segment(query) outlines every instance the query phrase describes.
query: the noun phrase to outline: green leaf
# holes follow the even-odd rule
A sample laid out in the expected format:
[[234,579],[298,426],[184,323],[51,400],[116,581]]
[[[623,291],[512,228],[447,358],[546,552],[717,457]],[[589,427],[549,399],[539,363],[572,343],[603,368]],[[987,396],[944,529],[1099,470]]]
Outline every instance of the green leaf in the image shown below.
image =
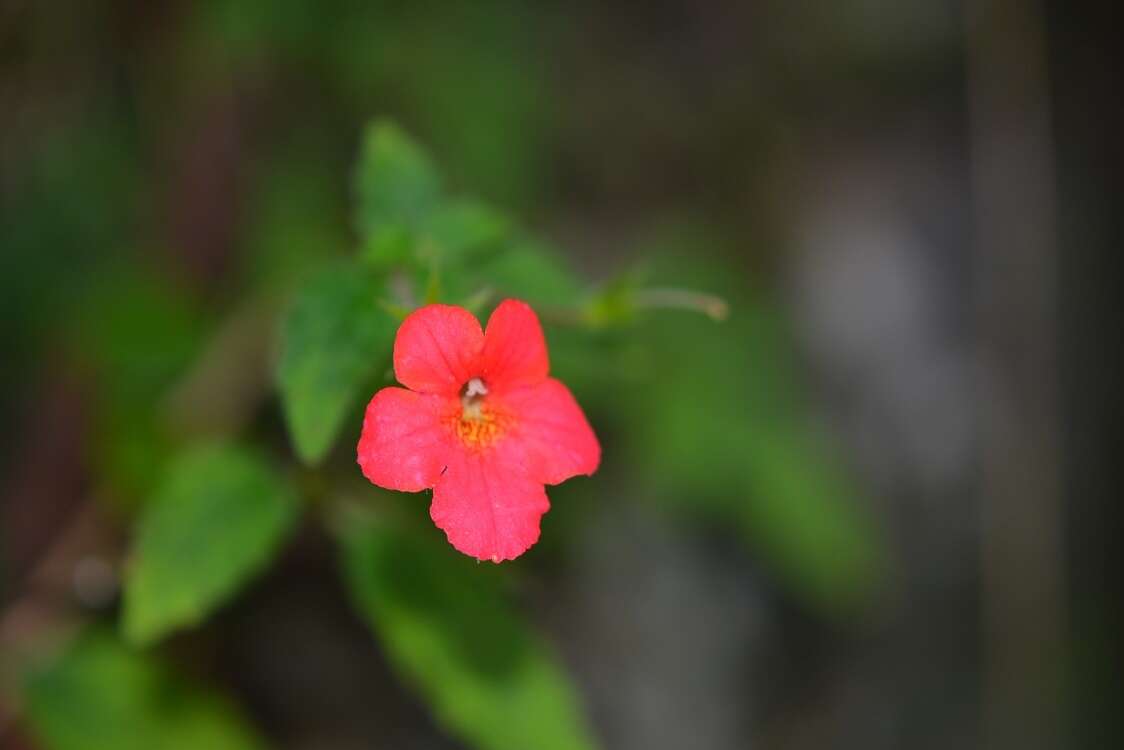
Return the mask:
[[882,554],[881,543],[870,517],[856,501],[856,491],[824,442],[813,430],[788,421],[768,431],[757,431],[752,437],[747,434],[744,458],[748,467],[738,485],[752,501],[741,504],[735,519],[747,535],[754,540],[801,595],[833,614],[850,614],[863,605],[879,582]]
[[432,242],[442,265],[452,267],[505,249],[505,244],[511,235],[513,227],[509,219],[501,213],[481,203],[469,200],[456,200],[448,203],[435,212],[427,224],[427,235]]
[[635,461],[645,467],[669,503],[687,512],[720,520],[739,530],[796,597],[826,615],[845,617],[863,608],[880,584],[886,551],[882,537],[830,444],[811,422],[788,333],[779,311],[735,282],[736,275],[694,253],[689,264],[673,264],[669,277],[695,288],[717,290],[733,301],[730,319],[720,323],[674,311],[653,314],[634,330],[634,338],[653,356],[642,381],[619,388],[618,399],[630,424]]
[[360,259],[373,268],[380,270],[408,265],[414,262],[419,243],[414,229],[398,224],[384,224],[370,234],[361,248],[359,254]]
[[[509,206],[527,207],[536,205],[536,194],[546,182],[541,178],[549,132],[558,119],[550,116],[548,69],[529,29],[532,23],[529,4],[477,2],[452,4],[442,10],[442,23],[436,23],[415,5],[412,24],[400,30],[397,44],[404,47],[396,82],[399,88],[416,92],[415,108],[411,110],[425,125],[433,143],[441,145],[449,172],[483,195]],[[423,44],[427,54],[419,55],[406,44]]]
[[281,354],[278,370],[278,381],[284,413],[297,454],[306,465],[320,463],[331,448],[347,416],[376,375],[389,360],[398,322],[382,308],[383,285],[356,267],[340,266],[332,268],[313,279],[299,294],[283,325]]
[[581,302],[585,295],[581,282],[569,267],[562,256],[546,245],[518,234],[501,245],[499,251],[461,259],[442,270],[445,279],[446,299],[455,304],[461,304],[483,289],[491,290],[495,299],[512,297],[524,300],[536,307],[541,314],[545,308],[574,308]]
[[395,669],[425,697],[438,722],[479,750],[576,750],[595,746],[581,712],[575,692],[549,648],[510,607],[500,587],[502,572],[464,557],[440,542],[436,534],[415,535],[363,521],[348,523],[342,534],[343,568],[354,601],[382,643]]
[[199,623],[268,563],[298,515],[297,495],[268,463],[250,451],[232,446],[208,445],[187,451],[173,462],[156,496],[144,508],[137,527],[133,551],[125,581],[123,630],[133,643],[147,644],[174,630]]
[[439,178],[427,155],[396,126],[376,120],[368,130],[356,176],[358,198],[357,221],[361,237],[360,259],[374,269],[395,268],[410,271],[417,287],[426,289],[425,298],[463,304],[486,293],[522,298],[534,304],[573,307],[582,293],[582,287],[560,256],[546,246],[516,232],[508,217],[480,202],[465,199],[443,200]]
[[415,229],[437,205],[441,195],[441,181],[427,154],[399,128],[390,122],[378,120],[370,125],[365,134],[359,162],[355,175],[357,197],[356,226],[368,249],[375,248],[376,255],[387,235],[400,235],[403,229]]
[[178,679],[169,669],[142,652],[130,650],[105,631],[95,630],[82,635],[50,663],[30,674],[25,685],[25,706],[31,730],[46,750],[203,750],[256,750],[265,746],[261,739],[225,699]]
[[501,295],[518,297],[533,304],[549,306],[574,306],[584,294],[581,282],[565,261],[564,257],[548,246],[533,240],[522,239],[513,243],[508,251],[481,265],[478,271],[481,278],[488,280]]

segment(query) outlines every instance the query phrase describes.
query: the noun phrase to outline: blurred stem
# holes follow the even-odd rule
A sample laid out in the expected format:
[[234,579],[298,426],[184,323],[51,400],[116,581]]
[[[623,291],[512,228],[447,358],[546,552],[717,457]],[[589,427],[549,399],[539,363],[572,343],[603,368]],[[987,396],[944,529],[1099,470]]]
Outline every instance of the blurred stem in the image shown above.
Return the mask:
[[543,322],[551,325],[563,327],[581,327],[590,324],[583,308],[577,307],[550,306],[552,307],[539,307],[538,313]]
[[188,437],[233,435],[246,425],[269,394],[273,386],[271,360],[279,304],[271,295],[260,295],[251,299],[236,310],[224,321],[186,375],[173,387],[163,402],[163,415],[175,434]]
[[441,301],[443,293],[439,260],[439,255],[433,251],[430,255],[428,274],[425,293],[425,304],[433,304]]
[[463,306],[475,315],[479,317],[482,310],[494,299],[495,291],[490,287],[485,287],[478,290],[465,300]]
[[729,305],[725,300],[715,295],[680,288],[649,288],[636,291],[633,297],[633,303],[637,309],[679,309],[703,313],[715,321],[725,320],[729,313]]
[[380,299],[377,303],[382,310],[399,321],[404,320],[407,315],[411,312],[413,308],[408,308],[385,299]]
[[657,309],[676,310],[701,313],[717,322],[725,320],[729,314],[729,304],[723,299],[715,295],[699,291],[679,288],[650,288],[634,289],[628,286],[614,285],[597,293],[584,303],[573,307],[545,307],[539,312],[544,321],[556,325],[597,329],[626,324],[634,320],[638,313]]
[[409,312],[419,307],[419,303],[412,280],[404,270],[398,270],[391,273],[388,280],[388,291],[392,298],[384,303]]

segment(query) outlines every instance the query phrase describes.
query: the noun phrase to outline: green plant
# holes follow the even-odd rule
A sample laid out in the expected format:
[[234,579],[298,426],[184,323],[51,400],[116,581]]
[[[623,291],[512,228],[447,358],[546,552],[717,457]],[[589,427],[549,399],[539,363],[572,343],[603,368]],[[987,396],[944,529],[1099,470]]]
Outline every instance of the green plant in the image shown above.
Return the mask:
[[[428,155],[393,124],[376,121],[366,132],[354,177],[356,253],[293,266],[307,278],[278,306],[275,275],[205,341],[206,321],[181,314],[172,293],[144,280],[128,325],[92,354],[104,391],[106,480],[145,500],[123,511],[136,515],[118,635],[96,627],[31,670],[24,695],[36,735],[57,750],[97,747],[98,736],[114,747],[257,747],[263,743],[232,704],[175,675],[157,654],[167,636],[201,625],[272,564],[301,523],[319,523],[337,543],[340,566],[351,600],[396,669],[450,732],[482,750],[589,748],[596,745],[576,691],[553,649],[511,596],[512,570],[479,565],[457,554],[424,519],[424,503],[365,484],[353,459],[363,402],[390,379],[391,349],[401,318],[422,304],[441,301],[483,314],[505,297],[525,298],[541,312],[551,342],[552,368],[613,425],[608,462],[678,518],[718,518],[758,548],[797,597],[831,615],[842,616],[863,602],[877,581],[878,536],[849,499],[848,483],[800,417],[803,408],[788,367],[781,324],[766,302],[754,298],[721,266],[698,254],[684,264],[682,252],[654,252],[645,269],[632,269],[608,283],[589,289],[552,250],[494,208],[448,193]],[[253,419],[271,405],[274,385],[295,461]],[[720,298],[685,290],[684,286],[718,289],[738,303],[730,311]],[[281,332],[273,368],[261,342],[275,329]],[[667,311],[683,307],[728,320],[721,325]],[[130,297],[116,289],[96,309]],[[585,480],[581,492],[600,496],[596,481]],[[169,342],[163,324],[178,331]]]

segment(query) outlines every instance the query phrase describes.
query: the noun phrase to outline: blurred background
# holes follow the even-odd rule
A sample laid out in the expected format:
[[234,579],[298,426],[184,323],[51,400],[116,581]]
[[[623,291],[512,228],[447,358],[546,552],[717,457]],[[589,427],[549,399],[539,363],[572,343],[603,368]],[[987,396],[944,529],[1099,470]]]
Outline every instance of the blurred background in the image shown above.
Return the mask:
[[[1118,156],[1123,122],[1110,17],[1072,3],[926,1],[609,3],[419,2],[5,0],[0,8],[0,748],[91,747],[50,728],[87,708],[73,686],[26,698],[21,675],[26,654],[52,654],[84,627],[113,632],[131,524],[172,450],[200,434],[235,433],[291,464],[292,453],[269,375],[278,310],[319,263],[354,253],[352,172],[368,120],[389,117],[433,155],[453,191],[487,201],[546,243],[580,284],[604,302],[621,279],[641,278],[654,308],[674,289],[716,294],[729,304],[726,320],[662,309],[589,333],[548,325],[555,372],[576,391],[606,452],[599,474],[555,488],[541,543],[514,565],[520,611],[553,642],[597,738],[605,748],[1101,748],[1121,746],[1121,605],[1109,584],[1119,572],[1117,462],[1109,450],[1120,373],[1108,268],[1120,233]],[[343,591],[329,535],[306,518],[272,567],[207,622],[149,649],[164,665],[227,698],[268,745],[284,748],[449,748],[466,746],[398,675]],[[358,418],[345,427],[327,470],[351,473]],[[550,287],[532,304],[565,306],[569,287]],[[394,498],[424,516],[420,495]],[[97,691],[127,690],[108,677]]]

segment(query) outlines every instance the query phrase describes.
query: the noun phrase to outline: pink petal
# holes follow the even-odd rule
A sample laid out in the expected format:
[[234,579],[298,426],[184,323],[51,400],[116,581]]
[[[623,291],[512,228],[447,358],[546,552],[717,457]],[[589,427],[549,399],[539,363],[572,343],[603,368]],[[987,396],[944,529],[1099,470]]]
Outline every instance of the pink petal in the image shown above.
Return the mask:
[[465,382],[478,375],[480,355],[484,344],[484,336],[479,323],[471,313],[460,307],[434,304],[422,307],[408,315],[398,330],[394,346],[394,367],[397,380],[412,390],[427,393],[456,394]]
[[488,386],[501,389],[539,383],[548,375],[549,362],[545,340],[538,317],[529,305],[517,300],[509,299],[503,301],[490,316],[485,332],[483,354],[481,360],[483,367],[482,375]]
[[539,384],[514,390],[501,394],[503,409],[513,417],[508,436],[496,447],[497,452],[504,454],[505,460],[525,467],[529,476],[547,484],[556,484],[576,475],[590,475],[598,468],[601,452],[599,442],[580,407],[566,386],[556,379],[548,378]]
[[465,554],[481,560],[501,561],[517,558],[539,539],[541,517],[550,507],[542,483],[531,480],[517,467],[504,466],[495,453],[460,450],[451,455],[446,473],[434,489],[430,515],[436,525],[444,531],[453,547]]
[[460,402],[454,398],[418,393],[395,387],[388,387],[377,392],[368,405],[357,450],[357,459],[365,476],[373,483],[384,488],[413,492],[432,487],[440,478],[452,446],[453,434],[449,424],[460,412]]

